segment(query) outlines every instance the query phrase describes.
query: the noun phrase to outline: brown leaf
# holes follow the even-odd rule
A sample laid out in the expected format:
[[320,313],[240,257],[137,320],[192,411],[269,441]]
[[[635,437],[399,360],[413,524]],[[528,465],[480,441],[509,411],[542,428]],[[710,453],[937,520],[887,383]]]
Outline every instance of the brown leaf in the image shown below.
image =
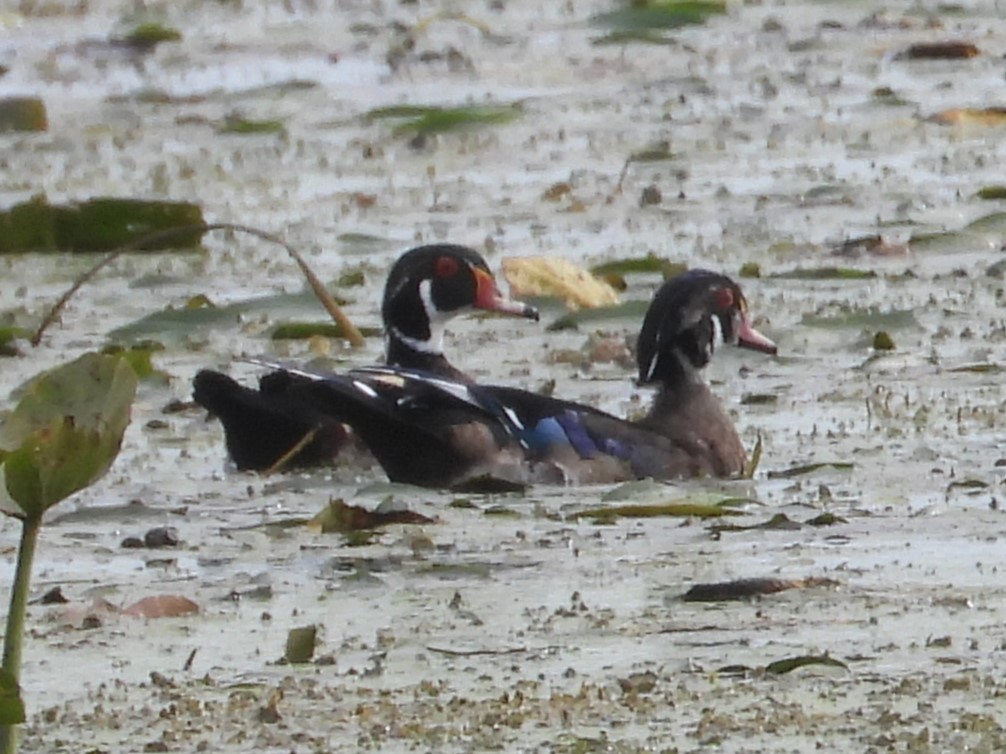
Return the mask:
[[973,44],[960,41],[947,41],[943,42],[914,44],[896,57],[903,59],[965,59],[977,56],[981,54],[978,48]]
[[502,262],[502,271],[510,287],[512,295],[519,298],[530,296],[555,296],[563,299],[568,307],[573,309],[592,308],[617,304],[619,300],[618,294],[612,286],[566,259],[539,257],[506,258]]
[[198,605],[188,598],[176,595],[153,595],[142,599],[126,608],[122,612],[127,615],[137,617],[152,618],[175,617],[198,613],[199,609]]
[[332,499],[326,507],[308,522],[308,528],[325,533],[344,533],[375,528],[391,524],[425,524],[436,523],[433,519],[409,510],[371,511],[359,506],[350,505],[339,499]]
[[570,184],[566,182],[558,182],[549,187],[544,193],[542,198],[547,201],[555,202],[572,193],[572,188]]
[[810,577],[803,579],[749,578],[732,581],[704,584],[697,584],[690,588],[683,598],[686,601],[709,602],[749,599],[758,596],[772,594],[794,588],[800,589],[821,586],[832,586],[838,583],[831,579],[816,577]]
[[997,126],[1006,125],[1006,107],[991,107],[989,108],[957,108],[944,110],[930,116],[929,120],[943,125],[966,125]]

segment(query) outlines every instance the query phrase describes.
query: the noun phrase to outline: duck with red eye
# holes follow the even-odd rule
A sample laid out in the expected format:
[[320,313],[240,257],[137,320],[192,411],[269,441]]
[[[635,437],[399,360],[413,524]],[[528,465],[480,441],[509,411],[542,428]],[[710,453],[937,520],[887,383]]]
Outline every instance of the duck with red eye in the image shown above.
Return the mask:
[[[386,332],[386,364],[414,368],[462,382],[472,382],[468,376],[449,362],[442,350],[443,329],[449,320],[468,311],[483,310],[538,320],[537,309],[502,295],[485,260],[474,249],[454,244],[434,244],[414,248],[401,255],[388,273],[381,310]],[[347,434],[341,421],[318,409],[311,397],[304,394],[303,382],[284,369],[262,376],[258,390],[242,386],[227,375],[206,369],[195,376],[194,400],[222,421],[229,455],[239,469],[270,469],[305,437],[310,440],[285,463],[301,467],[331,462],[346,442]]]
[[385,324],[387,364],[424,370],[463,381],[471,381],[467,375],[453,366],[443,354],[443,336],[446,324],[456,316],[474,310],[489,311],[538,320],[537,310],[521,302],[511,300],[502,295],[485,260],[471,248],[455,245],[442,244],[416,248],[401,257],[389,274],[382,306],[382,317]]
[[305,379],[315,379],[316,405],[352,425],[393,480],[433,487],[447,487],[483,474],[518,482],[608,482],[647,477],[666,479],[705,476],[729,477],[741,474],[747,457],[731,420],[701,375],[721,342],[774,355],[776,344],[752,328],[745,299],[738,285],[724,275],[695,269],[666,282],[655,295],[642,324],[637,350],[638,384],[655,386],[658,391],[646,416],[637,421],[627,421],[585,405],[509,387],[468,384],[418,372],[382,369],[355,370],[334,380],[301,372]]

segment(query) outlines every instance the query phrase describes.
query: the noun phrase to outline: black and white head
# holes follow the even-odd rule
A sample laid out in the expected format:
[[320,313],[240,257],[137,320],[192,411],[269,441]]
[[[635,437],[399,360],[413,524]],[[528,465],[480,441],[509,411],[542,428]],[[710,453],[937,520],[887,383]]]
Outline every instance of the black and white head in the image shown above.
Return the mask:
[[708,364],[717,348],[724,343],[772,354],[778,349],[772,341],[753,328],[749,318],[747,302],[739,286],[726,276],[703,269],[694,269],[681,274],[664,283],[655,295],[644,319],[637,346],[638,384],[670,384],[681,381],[699,379],[699,373]]
[[534,307],[505,297],[499,290],[487,264],[479,253],[467,247],[450,244],[436,244],[414,248],[404,253],[392,267],[387,280],[382,307],[382,315],[388,337],[399,339],[415,350],[425,353],[438,354],[442,352],[443,327],[452,317],[476,309],[498,312],[538,320],[538,312]]

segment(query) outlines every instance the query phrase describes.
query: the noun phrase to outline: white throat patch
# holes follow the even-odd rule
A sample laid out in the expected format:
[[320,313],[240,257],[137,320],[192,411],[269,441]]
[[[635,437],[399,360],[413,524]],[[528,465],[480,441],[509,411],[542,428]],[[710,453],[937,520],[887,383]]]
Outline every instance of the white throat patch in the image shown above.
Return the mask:
[[711,315],[713,333],[709,343],[706,345],[707,357],[711,359],[714,353],[724,342],[724,334],[721,320],[717,315]]
[[443,337],[446,323],[454,316],[454,312],[448,314],[438,310],[432,300],[431,281],[425,279],[418,285],[419,296],[429,322],[430,336],[426,341],[405,335],[395,327],[390,328],[396,338],[418,352],[440,356],[443,352]]

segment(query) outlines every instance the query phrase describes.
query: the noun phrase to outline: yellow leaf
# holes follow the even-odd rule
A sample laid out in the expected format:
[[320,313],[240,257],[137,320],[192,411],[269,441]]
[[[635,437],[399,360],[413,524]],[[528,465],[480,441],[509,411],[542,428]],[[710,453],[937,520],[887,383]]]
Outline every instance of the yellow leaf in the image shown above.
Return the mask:
[[533,296],[555,296],[563,299],[568,307],[574,309],[607,306],[619,303],[618,293],[612,286],[565,259],[540,257],[505,258],[502,262],[502,272],[510,287],[511,295],[518,298]]
[[930,120],[943,125],[964,125],[997,126],[1006,125],[1006,108],[999,107],[981,108],[962,108],[943,110],[931,116]]

